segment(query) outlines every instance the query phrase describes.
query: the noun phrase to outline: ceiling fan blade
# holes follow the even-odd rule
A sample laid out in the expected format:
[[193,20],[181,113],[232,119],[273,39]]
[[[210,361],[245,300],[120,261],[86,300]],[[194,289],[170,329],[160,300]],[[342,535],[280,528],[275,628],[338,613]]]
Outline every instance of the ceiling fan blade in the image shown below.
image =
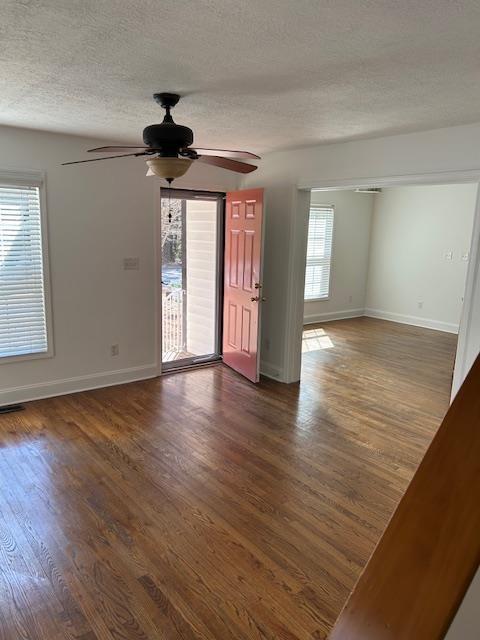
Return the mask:
[[62,162],[62,166],[71,165],[73,164],[84,163],[99,161],[109,159],[125,157],[138,156],[149,155],[146,153],[138,152],[136,153],[123,154],[117,155],[104,157],[88,159],[88,160],[75,161],[63,163]]
[[195,151],[200,155],[205,156],[212,156],[232,158],[241,159],[261,159],[258,155],[245,151],[234,150],[214,149],[209,149],[197,147],[189,147],[188,149]]
[[125,152],[129,152],[135,149],[139,150],[145,150],[145,151],[150,149],[150,147],[142,146],[141,145],[137,146],[130,146],[107,146],[95,148],[87,150],[87,152],[108,153],[113,153],[125,151]]
[[249,173],[257,169],[257,166],[235,160],[232,159],[214,156],[206,156],[200,155],[197,160],[198,161],[240,173]]

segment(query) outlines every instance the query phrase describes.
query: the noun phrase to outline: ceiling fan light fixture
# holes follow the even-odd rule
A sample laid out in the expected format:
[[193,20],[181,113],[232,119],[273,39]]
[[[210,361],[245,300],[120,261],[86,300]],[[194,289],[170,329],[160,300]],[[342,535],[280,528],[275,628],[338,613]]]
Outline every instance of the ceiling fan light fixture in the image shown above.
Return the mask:
[[192,164],[193,160],[189,158],[165,157],[157,157],[159,158],[148,159],[146,162],[149,167],[146,175],[150,176],[154,175],[167,180],[167,181],[171,181],[184,175],[188,170]]

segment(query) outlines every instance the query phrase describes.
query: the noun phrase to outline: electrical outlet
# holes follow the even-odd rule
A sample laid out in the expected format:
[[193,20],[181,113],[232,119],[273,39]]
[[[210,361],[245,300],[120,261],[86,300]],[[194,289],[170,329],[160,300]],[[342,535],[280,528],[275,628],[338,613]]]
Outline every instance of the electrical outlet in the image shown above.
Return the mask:
[[111,356],[118,356],[119,354],[119,345],[117,344],[113,344],[110,348]]
[[418,301],[418,303],[417,304],[419,309],[423,309],[423,303],[424,305],[423,301]]
[[126,270],[139,270],[139,258],[137,257],[127,257],[123,259],[123,269]]
[[349,303],[352,303],[353,301],[353,296],[351,295],[349,295],[348,300]]

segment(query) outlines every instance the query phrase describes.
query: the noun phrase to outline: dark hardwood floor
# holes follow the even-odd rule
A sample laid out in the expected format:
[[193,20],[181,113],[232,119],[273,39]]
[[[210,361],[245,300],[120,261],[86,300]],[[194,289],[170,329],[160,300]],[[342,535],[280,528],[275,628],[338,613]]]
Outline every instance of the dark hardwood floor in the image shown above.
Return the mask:
[[[265,379],[256,387],[221,365],[153,380],[28,403],[24,412],[0,416],[0,640],[235,639],[299,640],[325,638],[423,455],[448,406],[456,336],[365,318],[327,323],[306,337],[302,384],[285,386]],[[314,341],[327,348],[314,351]]]

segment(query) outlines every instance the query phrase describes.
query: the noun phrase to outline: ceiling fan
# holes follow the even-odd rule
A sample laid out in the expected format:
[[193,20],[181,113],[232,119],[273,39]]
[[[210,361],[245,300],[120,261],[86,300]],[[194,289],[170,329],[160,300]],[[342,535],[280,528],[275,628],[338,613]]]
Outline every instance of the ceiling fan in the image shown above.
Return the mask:
[[108,146],[89,149],[88,152],[101,153],[112,153],[125,152],[117,155],[63,163],[67,165],[133,156],[138,157],[147,156],[147,163],[148,167],[147,176],[155,175],[165,179],[170,183],[176,178],[183,176],[188,170],[194,161],[201,162],[244,174],[254,171],[258,167],[238,160],[243,159],[259,159],[259,156],[249,152],[241,151],[192,147],[193,141],[193,131],[188,127],[175,123],[171,115],[171,109],[180,101],[180,95],[171,93],[155,93],[153,98],[166,112],[162,123],[148,126],[143,130],[143,136],[144,146]]

